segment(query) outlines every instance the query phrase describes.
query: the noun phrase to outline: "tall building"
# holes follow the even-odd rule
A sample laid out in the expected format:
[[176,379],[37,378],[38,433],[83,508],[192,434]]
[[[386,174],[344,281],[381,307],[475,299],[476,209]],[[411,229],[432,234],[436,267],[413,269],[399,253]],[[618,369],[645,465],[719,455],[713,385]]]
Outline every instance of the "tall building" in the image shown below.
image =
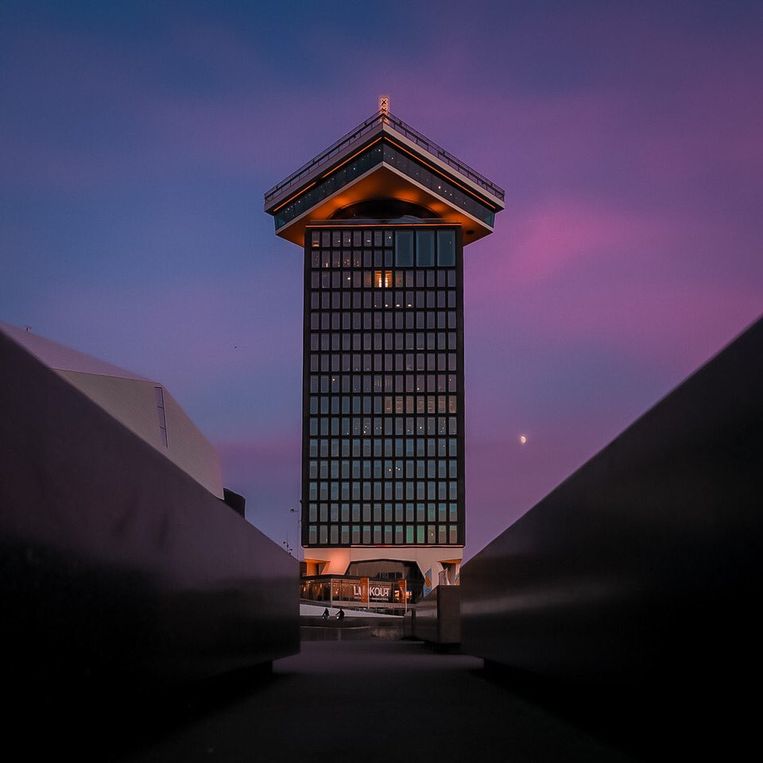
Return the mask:
[[410,589],[420,592],[427,574],[429,586],[456,580],[465,542],[463,310],[463,248],[493,231],[495,214],[504,208],[503,190],[388,112],[388,99],[381,98],[379,111],[266,193],[264,209],[274,217],[276,234],[304,248],[304,323],[301,533],[308,571],[314,574],[406,578]]

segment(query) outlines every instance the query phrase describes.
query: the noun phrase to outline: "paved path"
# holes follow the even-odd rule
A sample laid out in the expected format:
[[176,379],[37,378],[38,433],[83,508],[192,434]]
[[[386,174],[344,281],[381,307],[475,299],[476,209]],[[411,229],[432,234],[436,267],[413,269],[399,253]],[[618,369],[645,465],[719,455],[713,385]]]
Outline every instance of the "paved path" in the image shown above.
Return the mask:
[[136,763],[214,761],[312,761],[319,763],[341,761],[368,763],[375,761],[484,762],[625,761],[629,758],[483,676],[480,659],[462,655],[434,654],[420,643],[369,640],[358,642],[306,642],[301,654],[275,662],[273,678],[241,697],[152,743],[150,747],[123,759]]

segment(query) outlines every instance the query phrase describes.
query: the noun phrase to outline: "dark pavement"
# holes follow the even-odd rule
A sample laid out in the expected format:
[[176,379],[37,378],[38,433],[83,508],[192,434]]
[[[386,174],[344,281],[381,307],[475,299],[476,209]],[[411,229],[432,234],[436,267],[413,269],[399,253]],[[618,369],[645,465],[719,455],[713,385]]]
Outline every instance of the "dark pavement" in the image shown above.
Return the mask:
[[483,673],[481,659],[457,654],[435,654],[418,642],[368,640],[356,642],[303,642],[301,654],[276,661],[272,677],[252,687],[217,709],[211,709],[120,759],[137,762],[196,761],[387,761],[391,760],[454,761],[623,761],[632,759],[543,708],[515,694]]

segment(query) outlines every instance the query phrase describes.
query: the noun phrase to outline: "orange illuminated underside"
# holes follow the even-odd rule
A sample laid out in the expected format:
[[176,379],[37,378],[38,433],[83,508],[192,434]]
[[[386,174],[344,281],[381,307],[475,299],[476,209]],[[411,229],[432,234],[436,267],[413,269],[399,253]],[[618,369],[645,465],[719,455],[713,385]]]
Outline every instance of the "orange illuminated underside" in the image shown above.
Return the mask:
[[383,163],[374,167],[365,175],[357,179],[280,229],[278,235],[303,247],[305,227],[315,222],[324,222],[330,220],[339,209],[363,201],[385,198],[391,198],[416,204],[427,208],[444,223],[459,225],[464,229],[463,244],[467,245],[492,232],[492,228],[419,185],[390,166]]

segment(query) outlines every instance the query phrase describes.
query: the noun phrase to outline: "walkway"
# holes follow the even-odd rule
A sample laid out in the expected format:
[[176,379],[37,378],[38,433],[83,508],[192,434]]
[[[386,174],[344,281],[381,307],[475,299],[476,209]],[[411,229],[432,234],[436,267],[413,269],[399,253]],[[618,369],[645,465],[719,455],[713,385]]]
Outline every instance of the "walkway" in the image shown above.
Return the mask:
[[209,761],[331,761],[379,761],[406,760],[481,763],[485,761],[527,762],[582,761],[615,763],[630,759],[571,725],[487,679],[482,672],[482,660],[462,655],[434,654],[420,643],[370,640],[358,642],[307,642],[302,645],[302,654],[275,662],[273,678],[231,703],[177,729],[148,747],[123,759],[135,763],[153,763]]

